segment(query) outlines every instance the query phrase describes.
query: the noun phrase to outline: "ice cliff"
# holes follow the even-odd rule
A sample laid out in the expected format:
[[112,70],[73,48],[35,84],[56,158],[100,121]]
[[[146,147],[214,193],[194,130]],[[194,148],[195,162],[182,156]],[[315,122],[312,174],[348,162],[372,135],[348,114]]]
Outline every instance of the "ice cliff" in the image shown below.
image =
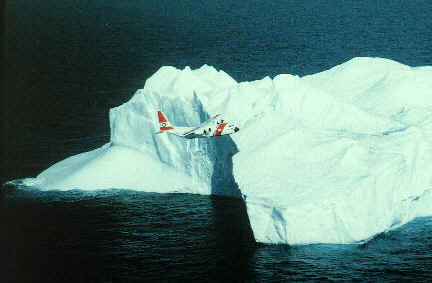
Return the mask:
[[[377,58],[355,58],[327,71],[302,78],[286,74],[251,82],[238,83],[227,74],[206,65],[197,70],[163,67],[146,81],[144,88],[137,91],[127,103],[110,110],[111,141],[99,149],[67,158],[49,168],[33,179],[26,179],[26,183],[44,189],[73,189],[126,188],[159,192],[183,192],[242,196],[245,201],[250,222],[256,240],[260,242],[297,244],[316,243],[352,243],[368,239],[378,233],[400,226],[416,217],[432,216],[432,67],[411,67],[389,60]],[[153,135],[157,129],[155,109],[162,109],[174,125],[193,126],[206,120],[212,114],[223,113],[226,120],[233,120],[241,129],[235,135],[204,139],[188,140],[170,135]]]

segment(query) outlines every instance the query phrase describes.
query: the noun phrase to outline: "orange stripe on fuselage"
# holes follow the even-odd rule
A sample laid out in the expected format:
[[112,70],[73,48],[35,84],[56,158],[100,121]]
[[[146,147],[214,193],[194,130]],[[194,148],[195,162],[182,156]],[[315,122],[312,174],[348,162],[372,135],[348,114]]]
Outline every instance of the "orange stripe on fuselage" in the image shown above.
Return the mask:
[[220,123],[216,130],[214,135],[217,136],[221,136],[223,132],[224,127],[228,124],[226,123],[222,123],[221,125]]
[[160,123],[163,122],[167,122],[167,120],[161,111],[158,111],[158,118]]
[[167,126],[169,127],[160,127],[160,129],[161,131],[175,129],[171,126]]

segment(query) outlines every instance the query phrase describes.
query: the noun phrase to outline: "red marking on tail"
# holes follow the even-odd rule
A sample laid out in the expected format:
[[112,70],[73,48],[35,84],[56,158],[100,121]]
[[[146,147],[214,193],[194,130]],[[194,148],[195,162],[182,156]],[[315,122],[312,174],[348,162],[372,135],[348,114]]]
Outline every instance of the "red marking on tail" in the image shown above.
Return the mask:
[[221,136],[224,128],[227,124],[228,123],[222,123],[221,125],[220,123],[216,130],[215,135],[216,136]]
[[169,123],[167,119],[161,111],[157,111],[158,115],[158,118],[160,126],[160,130],[163,131],[175,129]]
[[158,111],[158,115],[159,123],[166,122],[167,122],[167,120],[163,113],[160,111]]

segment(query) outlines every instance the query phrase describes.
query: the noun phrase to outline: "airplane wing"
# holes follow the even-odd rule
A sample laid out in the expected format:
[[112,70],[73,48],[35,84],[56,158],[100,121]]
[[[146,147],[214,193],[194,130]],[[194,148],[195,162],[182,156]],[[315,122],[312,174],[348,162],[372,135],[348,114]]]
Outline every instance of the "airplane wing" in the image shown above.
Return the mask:
[[193,128],[184,128],[185,130],[183,134],[185,136],[192,134],[199,135],[201,134],[194,133],[195,131],[206,127],[213,121],[217,118],[220,117],[220,114],[218,114],[214,116],[202,123],[198,126]]
[[185,136],[189,135],[190,134],[196,130],[200,129],[202,127],[200,126],[194,128],[188,129],[182,134]]
[[165,132],[169,134],[178,135],[176,136],[186,137],[196,129],[197,128],[189,127],[172,127],[174,128],[168,131],[160,131],[155,133],[155,134],[159,134],[163,132]]
[[219,126],[221,124],[225,122],[221,119],[223,117],[219,114],[217,114],[206,121],[199,126],[192,129],[188,131],[184,132],[184,137],[189,138],[207,138],[214,135],[215,131]]

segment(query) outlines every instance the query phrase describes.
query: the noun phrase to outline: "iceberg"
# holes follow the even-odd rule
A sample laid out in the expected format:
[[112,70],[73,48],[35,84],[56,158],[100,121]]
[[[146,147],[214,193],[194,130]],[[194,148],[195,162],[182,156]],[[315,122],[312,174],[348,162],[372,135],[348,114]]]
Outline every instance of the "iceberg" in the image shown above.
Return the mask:
[[[410,67],[391,60],[379,58],[355,58],[326,71],[303,77],[285,74],[250,82],[237,82],[226,73],[206,65],[198,69],[163,67],[147,80],[143,89],[139,89],[127,103],[111,109],[109,116],[111,132],[110,142],[98,149],[70,157],[52,166],[34,178],[26,178],[23,183],[47,190],[126,188],[163,193],[174,192],[227,195],[244,198],[250,223],[256,241],[266,243],[300,244],[321,243],[356,243],[364,241],[379,233],[396,228],[417,217],[432,216],[432,92],[432,67]],[[156,109],[161,109],[168,114],[172,123],[181,126],[195,126],[212,115],[223,112],[225,119],[235,122],[240,128],[239,132],[230,136],[189,140],[170,135],[153,135],[157,130]]]

